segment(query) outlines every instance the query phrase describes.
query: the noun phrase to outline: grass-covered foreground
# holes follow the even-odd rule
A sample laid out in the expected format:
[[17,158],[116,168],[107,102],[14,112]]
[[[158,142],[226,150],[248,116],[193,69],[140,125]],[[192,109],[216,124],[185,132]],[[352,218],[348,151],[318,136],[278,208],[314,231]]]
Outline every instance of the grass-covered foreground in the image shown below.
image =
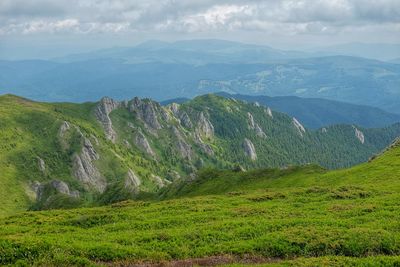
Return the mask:
[[22,213],[0,219],[0,264],[72,265],[109,264],[129,265],[140,263],[167,263],[178,266],[194,264],[245,264],[254,263],[277,266],[318,266],[323,265],[346,266],[400,266],[400,146],[395,146],[371,162],[360,165],[350,169],[328,172],[314,166],[299,168],[242,172],[222,172],[206,171],[193,183],[183,186],[177,186],[164,193],[162,201],[127,201],[104,207],[46,211]]

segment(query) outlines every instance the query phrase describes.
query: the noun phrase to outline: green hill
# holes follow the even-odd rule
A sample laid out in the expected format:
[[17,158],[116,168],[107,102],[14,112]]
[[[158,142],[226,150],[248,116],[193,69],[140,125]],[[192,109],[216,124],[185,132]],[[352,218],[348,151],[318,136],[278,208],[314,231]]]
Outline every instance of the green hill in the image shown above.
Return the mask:
[[2,219],[0,223],[0,264],[73,265],[112,265],[127,266],[135,264],[170,264],[174,266],[222,264],[241,264],[260,263],[264,265],[283,266],[397,266],[400,262],[400,237],[398,204],[400,200],[400,143],[396,142],[386,151],[369,162],[347,169],[328,171],[312,165],[281,170],[271,169],[244,172],[238,171],[205,171],[190,183],[174,192],[170,191],[169,200],[148,202],[138,201],[126,201],[104,207],[19,213]]
[[289,166],[312,163],[333,169],[347,167],[364,161],[385,147],[396,137],[400,135],[400,123],[382,129],[365,129],[352,125],[337,125],[313,131],[306,129],[295,118],[254,105],[213,95],[201,96],[181,105],[173,104],[163,108],[159,103],[146,99],[135,98],[129,101],[118,102],[106,97],[96,103],[73,104],[69,103],[40,103],[10,95],[0,96],[0,214],[9,214],[16,211],[100,205],[128,199],[147,198],[174,181],[192,179],[200,168],[232,169],[239,164],[246,169],[272,167],[285,168]]

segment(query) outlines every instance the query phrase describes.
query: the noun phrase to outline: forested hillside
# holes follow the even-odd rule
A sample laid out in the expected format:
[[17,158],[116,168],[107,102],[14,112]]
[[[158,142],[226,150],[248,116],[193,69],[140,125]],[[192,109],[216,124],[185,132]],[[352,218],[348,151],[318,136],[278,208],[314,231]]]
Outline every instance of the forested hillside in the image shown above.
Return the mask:
[[261,106],[213,95],[203,95],[180,105],[173,103],[165,107],[151,100],[135,98],[129,101],[118,102],[109,98],[103,98],[100,102],[79,104],[61,103],[40,103],[10,95],[0,96],[0,138],[1,144],[0,167],[1,213],[5,214],[17,210],[59,208],[105,204],[131,198],[147,198],[176,180],[194,179],[199,169],[214,167],[221,169],[246,169],[272,167],[287,168],[292,165],[307,164],[318,164],[328,168],[342,168],[362,162],[381,150],[400,134],[400,123],[382,129],[366,129],[353,125],[340,125],[314,130],[306,129],[297,119]]

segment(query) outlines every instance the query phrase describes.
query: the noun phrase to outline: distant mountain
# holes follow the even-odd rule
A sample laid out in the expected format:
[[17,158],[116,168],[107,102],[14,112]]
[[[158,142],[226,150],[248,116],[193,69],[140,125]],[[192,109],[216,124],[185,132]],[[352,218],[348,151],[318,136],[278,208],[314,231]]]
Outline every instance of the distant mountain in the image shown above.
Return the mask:
[[366,129],[353,125],[335,125],[314,131],[304,127],[299,120],[257,105],[213,95],[205,95],[181,104],[171,104],[164,107],[152,100],[135,98],[128,101],[116,101],[110,98],[104,98],[99,102],[79,104],[65,103],[40,103],[10,95],[0,96],[0,214],[28,208],[37,209],[59,208],[108,203],[153,193],[176,179],[190,179],[199,168],[210,167],[229,169],[241,166],[245,168],[266,167],[285,167],[299,164],[316,163],[329,168],[340,168],[353,165],[364,161],[391,143],[394,138],[400,135],[400,124],[378,129]]
[[116,48],[77,55],[54,61],[0,61],[0,93],[12,93],[37,100],[54,101],[70,101],[75,102],[94,101],[106,94],[120,100],[136,96],[162,100],[180,97],[191,98],[198,95],[222,91],[251,95],[288,96],[289,95],[310,98],[321,98],[377,107],[392,113],[400,113],[400,65],[376,60],[345,56],[334,56],[307,58],[310,54],[279,50],[267,47],[215,40],[195,40],[167,43],[155,41],[142,44],[132,48]]
[[197,65],[224,63],[265,63],[274,60],[278,60],[296,58],[303,58],[309,56],[307,53],[296,51],[288,51],[276,49],[266,46],[254,45],[228,41],[209,39],[203,40],[189,40],[170,43],[159,41],[150,41],[142,43],[134,47],[118,47],[91,52],[78,54],[56,59],[56,61],[66,63],[98,59],[113,59],[122,60],[127,63],[147,63],[152,62],[173,63]]
[[219,92],[218,95],[230,98],[238,99],[260,104],[295,117],[299,119],[306,127],[314,129],[320,128],[328,125],[341,124],[353,124],[368,128],[383,127],[400,121],[400,115],[387,112],[377,108],[367,106],[357,105],[341,102],[323,99],[313,98],[303,98],[292,96],[275,97],[263,96],[255,96],[236,94],[231,94],[223,92]]
[[373,44],[361,43],[348,43],[338,45],[328,46],[311,49],[311,51],[321,56],[334,55],[343,55],[350,56],[361,57],[380,60],[387,61],[400,57],[400,44],[387,44],[377,43]]

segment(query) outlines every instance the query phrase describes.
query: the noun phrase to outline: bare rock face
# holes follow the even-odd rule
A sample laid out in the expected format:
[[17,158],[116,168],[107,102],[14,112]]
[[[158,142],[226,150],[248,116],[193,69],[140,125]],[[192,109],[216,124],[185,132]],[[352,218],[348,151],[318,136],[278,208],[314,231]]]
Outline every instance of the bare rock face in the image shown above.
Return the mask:
[[254,145],[253,144],[249,139],[245,138],[243,144],[243,148],[246,155],[250,157],[250,159],[254,161],[255,160],[257,159],[257,156]]
[[165,186],[166,184],[165,180],[158,176],[153,174],[151,174],[151,180],[156,184],[158,188],[161,188]]
[[106,185],[106,181],[104,177],[100,173],[94,164],[94,161],[99,159],[99,156],[92,145],[89,139],[84,139],[84,145],[80,154],[75,154],[73,157],[73,175],[84,185],[87,190],[93,189],[101,193],[105,191]]
[[43,159],[39,157],[37,157],[38,161],[38,165],[39,169],[42,173],[45,173],[46,169],[46,167],[45,163]]
[[141,184],[141,181],[139,177],[130,169],[129,169],[125,179],[125,188],[132,192],[136,192],[138,191]]
[[170,109],[175,116],[178,116],[179,115],[178,111],[179,112],[180,105],[177,103],[171,103],[169,106]]
[[247,114],[248,118],[248,122],[249,126],[250,129],[254,129],[255,128],[255,124],[253,116],[249,111]]
[[192,154],[193,154],[191,146],[188,144],[187,143],[179,131],[175,126],[172,126],[172,131],[174,135],[176,142],[176,148],[183,159],[184,158],[190,160],[192,159]]
[[293,124],[298,131],[301,136],[303,136],[303,133],[305,133],[305,129],[303,125],[295,118],[293,116]]
[[181,112],[179,116],[179,119],[181,123],[181,125],[187,128],[192,128],[193,126],[193,124],[190,118],[186,112]]
[[70,125],[67,121],[63,121],[63,122],[60,127],[59,132],[60,133],[58,133],[61,138],[63,138],[68,130],[70,129]]
[[269,117],[273,118],[272,110],[268,107],[264,110],[265,112]]
[[155,154],[150,145],[147,139],[141,131],[138,131],[137,135],[136,133],[135,142],[136,146],[137,146],[143,151],[153,157],[155,157]]
[[205,143],[202,139],[198,132],[195,132],[194,135],[194,139],[196,143],[197,144],[199,145],[203,152],[210,156],[213,156],[214,154],[214,152],[210,145]]
[[365,137],[362,131],[361,131],[354,126],[353,127],[355,131],[355,137],[359,140],[361,144],[364,144],[365,140]]
[[60,143],[63,149],[65,149],[69,146],[68,145],[67,141],[65,137],[67,133],[71,128],[70,124],[66,121],[63,121],[58,132],[58,135]]
[[197,129],[196,129],[199,133],[207,138],[212,138],[214,135],[214,127],[204,114],[203,112],[200,112],[197,124]]
[[58,180],[54,180],[50,182],[50,184],[58,193],[67,194],[65,195],[70,195],[70,191],[69,187],[65,182]]
[[130,111],[135,113],[137,117],[145,123],[148,127],[152,129],[157,130],[161,129],[162,127],[158,120],[157,115],[157,111],[161,108],[158,103],[149,100],[145,101],[140,100],[140,99],[136,97],[130,102],[129,109]]
[[248,118],[248,122],[249,128],[250,129],[254,130],[257,136],[262,138],[266,138],[267,137],[263,130],[261,128],[254,120],[253,116],[249,111],[247,114]]
[[95,114],[98,120],[99,120],[103,127],[107,138],[113,142],[115,142],[117,136],[113,128],[112,127],[112,122],[109,116],[109,115],[112,111],[120,106],[120,103],[110,98],[106,97],[105,97],[100,100],[100,101],[95,110]]

